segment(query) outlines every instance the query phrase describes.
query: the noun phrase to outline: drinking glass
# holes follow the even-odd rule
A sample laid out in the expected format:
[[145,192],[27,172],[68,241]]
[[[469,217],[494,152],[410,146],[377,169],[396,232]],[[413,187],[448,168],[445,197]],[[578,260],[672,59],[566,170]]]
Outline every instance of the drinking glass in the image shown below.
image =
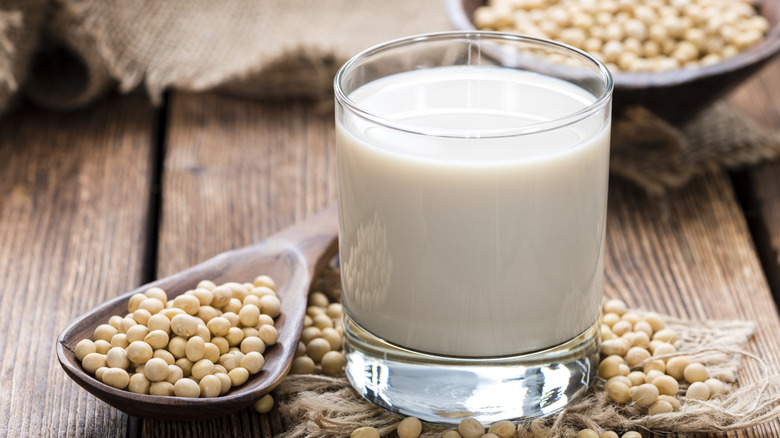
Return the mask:
[[472,31],[426,34],[387,42],[360,53],[346,63],[335,76],[337,156],[339,184],[339,236],[347,378],[362,397],[393,412],[436,423],[456,423],[468,415],[486,423],[508,419],[530,419],[554,413],[587,389],[597,370],[602,288],[613,80],[603,64],[580,50],[552,41],[506,33]]

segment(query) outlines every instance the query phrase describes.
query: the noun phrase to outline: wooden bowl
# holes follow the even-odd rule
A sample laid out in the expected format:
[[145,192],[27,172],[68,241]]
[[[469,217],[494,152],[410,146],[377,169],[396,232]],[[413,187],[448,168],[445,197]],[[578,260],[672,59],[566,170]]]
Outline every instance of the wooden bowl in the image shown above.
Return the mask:
[[[714,65],[661,72],[623,73],[613,73],[615,88],[613,98],[613,112],[617,117],[626,108],[637,105],[643,106],[657,115],[674,122],[688,119],[739,84],[766,64],[780,49],[780,0],[763,0],[756,5],[758,12],[769,21],[770,27],[764,39],[754,46],[734,56]],[[471,18],[475,10],[487,2],[483,0],[446,0],[447,12],[452,23],[459,30],[476,30]]]

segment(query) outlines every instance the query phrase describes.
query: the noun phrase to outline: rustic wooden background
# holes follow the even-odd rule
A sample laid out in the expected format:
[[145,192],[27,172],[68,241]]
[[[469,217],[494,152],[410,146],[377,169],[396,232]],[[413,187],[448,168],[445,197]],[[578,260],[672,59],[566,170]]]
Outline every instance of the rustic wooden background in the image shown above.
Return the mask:
[[[277,412],[262,416],[249,410],[214,421],[195,423],[148,421],[131,418],[92,397],[66,377],[56,360],[53,347],[58,333],[69,321],[103,301],[159,277],[170,275],[223,251],[254,242],[336,201],[336,181],[332,112],[313,102],[258,102],[216,94],[171,93],[161,108],[152,108],[143,95],[111,96],[87,109],[70,113],[55,113],[27,106],[0,120],[0,402],[0,436],[158,437],[272,436],[284,430]],[[780,163],[769,163],[732,173],[712,172],[662,199],[651,199],[624,183],[613,180],[610,189],[606,294],[643,307],[686,318],[735,318],[756,321],[758,329],[750,348],[770,362],[772,372],[780,372],[780,321],[775,304],[780,292]],[[780,59],[729,97],[730,102],[766,125],[780,127]],[[727,434],[733,437],[780,437],[780,419],[755,429]],[[748,362],[738,378],[752,380],[760,370]]]

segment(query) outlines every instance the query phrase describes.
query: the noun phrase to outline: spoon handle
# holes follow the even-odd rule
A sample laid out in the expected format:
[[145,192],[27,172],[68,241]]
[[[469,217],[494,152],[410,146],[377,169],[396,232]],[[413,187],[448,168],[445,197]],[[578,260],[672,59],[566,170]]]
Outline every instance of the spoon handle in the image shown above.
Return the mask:
[[305,259],[309,272],[310,279],[325,266],[338,251],[338,211],[336,205],[332,205],[316,214],[288,228],[273,236],[273,240],[277,240],[294,245]]

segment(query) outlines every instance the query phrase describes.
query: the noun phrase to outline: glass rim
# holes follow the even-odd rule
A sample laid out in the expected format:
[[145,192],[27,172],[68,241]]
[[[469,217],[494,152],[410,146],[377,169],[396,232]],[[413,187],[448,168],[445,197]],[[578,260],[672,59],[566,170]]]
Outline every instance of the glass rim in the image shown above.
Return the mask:
[[[335,75],[333,84],[336,101],[344,105],[357,115],[371,122],[396,130],[414,134],[450,138],[502,138],[520,136],[548,131],[567,126],[582,120],[601,110],[610,102],[614,89],[614,80],[606,66],[596,58],[584,51],[560,42],[531,36],[495,31],[445,31],[408,36],[384,42],[368,48],[356,54],[341,66]],[[573,54],[594,66],[605,84],[604,90],[596,100],[577,111],[565,116],[542,122],[525,125],[519,127],[487,131],[479,134],[455,133],[451,130],[436,129],[396,122],[366,110],[349,97],[342,87],[342,82],[349,71],[359,62],[379,53],[411,44],[429,41],[444,41],[457,39],[479,41],[484,40],[524,42]],[[486,132],[494,132],[486,136]]]

